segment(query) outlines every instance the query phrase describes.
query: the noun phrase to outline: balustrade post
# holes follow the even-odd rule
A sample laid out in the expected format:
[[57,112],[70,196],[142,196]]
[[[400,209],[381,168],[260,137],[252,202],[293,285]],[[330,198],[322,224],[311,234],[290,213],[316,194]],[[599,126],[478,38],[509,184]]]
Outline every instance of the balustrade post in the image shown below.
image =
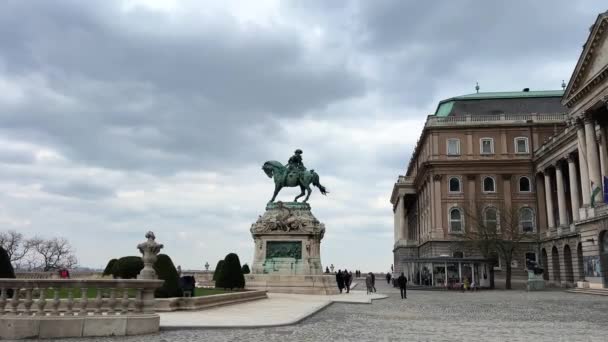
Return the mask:
[[101,309],[103,304],[102,293],[101,289],[96,287],[95,309],[93,313],[97,315],[102,313],[102,311]]
[[143,290],[142,304],[143,303],[142,309],[142,313],[147,314],[153,314],[155,311],[155,300],[154,293],[155,289],[151,289],[147,288]]
[[136,289],[136,291],[137,291],[135,303],[135,312],[140,313],[144,312],[143,311],[144,301],[144,290],[140,288]]
[[129,296],[128,298],[129,293],[128,288],[123,288],[122,294],[121,309],[121,314],[127,314],[129,309]]
[[88,296],[88,289],[86,288],[81,288],[81,294],[80,303],[79,301],[80,308],[79,315],[83,316],[87,316]]
[[27,288],[26,291],[26,297],[24,302],[25,314],[26,315],[31,315],[31,307],[33,304],[33,288]]
[[72,316],[73,314],[74,299],[73,296],[73,290],[72,288],[68,288],[68,297],[66,305],[67,309],[65,315],[68,316]]
[[7,300],[7,289],[3,288],[0,288],[0,316],[4,315],[5,313],[5,308]]
[[46,304],[46,300],[45,296],[46,288],[39,288],[40,294],[39,292],[39,297],[37,303],[38,308],[37,311],[37,315],[41,316],[45,316],[45,312],[44,311]]
[[18,288],[14,288],[13,290],[13,294],[11,302],[11,314],[16,315],[17,315],[17,308],[19,304],[19,295],[20,289]]
[[116,296],[116,290],[115,288],[111,288],[110,291],[110,297],[108,301],[108,305],[109,309],[108,310],[108,314],[115,314],[115,307],[117,303]]
[[55,315],[59,315],[59,311],[58,309],[60,304],[59,293],[60,288],[55,287],[54,289],[53,287],[53,294],[52,309],[51,314],[57,316]]

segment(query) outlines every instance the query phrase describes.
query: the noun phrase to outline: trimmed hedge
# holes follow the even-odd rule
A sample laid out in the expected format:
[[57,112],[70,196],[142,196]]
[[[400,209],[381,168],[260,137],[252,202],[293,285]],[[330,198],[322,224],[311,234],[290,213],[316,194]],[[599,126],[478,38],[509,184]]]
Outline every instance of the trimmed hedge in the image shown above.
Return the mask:
[[224,260],[219,260],[214,271],[214,273],[212,279],[213,281],[217,281],[222,271],[224,263]]
[[7,252],[1,246],[0,249],[0,278],[15,278],[15,275],[14,270]]
[[108,275],[112,275],[114,276],[115,271],[114,269],[116,266],[117,261],[118,263],[118,259],[111,259],[108,263],[103,272],[104,277],[105,276]]
[[113,270],[112,274],[115,278],[128,279],[135,279],[143,268],[144,266],[143,262],[141,257],[137,256],[128,256],[120,258],[116,261]]
[[245,281],[242,269],[238,255],[234,253],[231,253],[226,256],[220,275],[216,281],[216,287],[225,289],[244,288],[245,286]]
[[154,265],[155,270],[159,279],[164,280],[163,286],[155,290],[155,298],[162,298],[181,297],[183,294],[179,284],[179,275],[170,257],[165,254],[159,254],[157,260]]
[[243,274],[247,274],[251,273],[250,269],[248,265],[249,264],[243,264],[242,268],[242,272]]
[[[9,278],[13,279],[16,278],[13,267],[11,263],[7,252],[0,246],[0,278]],[[6,294],[7,298],[11,298],[13,295],[13,289],[8,289]]]

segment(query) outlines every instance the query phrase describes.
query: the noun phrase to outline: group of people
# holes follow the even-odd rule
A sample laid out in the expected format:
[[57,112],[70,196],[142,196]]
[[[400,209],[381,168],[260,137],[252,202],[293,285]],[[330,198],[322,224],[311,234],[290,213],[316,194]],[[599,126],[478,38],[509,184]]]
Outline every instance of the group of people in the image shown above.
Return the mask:
[[350,291],[350,285],[351,287],[353,277],[352,272],[349,272],[346,268],[344,271],[340,270],[336,273],[336,281],[340,292],[341,294],[345,288],[347,293],[351,292]]

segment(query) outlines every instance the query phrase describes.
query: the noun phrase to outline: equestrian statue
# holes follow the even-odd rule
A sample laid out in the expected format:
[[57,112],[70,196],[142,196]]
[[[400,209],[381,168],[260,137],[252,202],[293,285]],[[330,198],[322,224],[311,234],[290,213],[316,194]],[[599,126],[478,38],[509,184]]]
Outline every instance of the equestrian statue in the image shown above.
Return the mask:
[[268,161],[264,163],[262,169],[269,178],[274,178],[275,188],[273,196],[269,203],[273,203],[280,190],[284,187],[300,187],[301,193],[295,197],[294,202],[297,202],[299,198],[304,196],[306,191],[306,196],[303,202],[306,203],[308,200],[312,191],[311,184],[319,188],[320,192],[324,195],[328,193],[327,189],[320,183],[318,174],[312,169],[307,171],[302,160],[302,150],[297,149],[292,157],[289,158],[288,162],[285,166],[281,163],[277,161]]

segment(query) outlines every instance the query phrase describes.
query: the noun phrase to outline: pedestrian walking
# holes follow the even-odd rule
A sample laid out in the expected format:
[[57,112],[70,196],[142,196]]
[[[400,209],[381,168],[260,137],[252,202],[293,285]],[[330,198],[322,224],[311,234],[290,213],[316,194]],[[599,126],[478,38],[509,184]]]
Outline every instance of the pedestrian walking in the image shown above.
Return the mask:
[[372,282],[372,289],[374,293],[376,292],[375,283],[375,277],[374,273],[370,272],[368,273],[370,274],[372,279],[371,278]]
[[350,291],[350,287],[352,280],[352,273],[349,273],[347,269],[345,269],[343,275],[344,273],[344,285],[346,289],[346,293],[349,293]]
[[338,270],[338,272],[336,275],[336,279],[337,283],[340,293],[342,293],[343,289],[344,289],[345,285],[343,274],[341,270]]
[[366,284],[367,293],[368,295],[373,292],[372,279],[372,275],[370,271],[366,276],[365,280]]
[[404,274],[403,271],[400,276],[397,278],[397,282],[399,286],[400,290],[401,297],[402,299],[406,299],[407,297],[406,291],[407,279]]
[[390,272],[386,274],[386,278],[387,284],[389,284],[390,286],[391,274]]

